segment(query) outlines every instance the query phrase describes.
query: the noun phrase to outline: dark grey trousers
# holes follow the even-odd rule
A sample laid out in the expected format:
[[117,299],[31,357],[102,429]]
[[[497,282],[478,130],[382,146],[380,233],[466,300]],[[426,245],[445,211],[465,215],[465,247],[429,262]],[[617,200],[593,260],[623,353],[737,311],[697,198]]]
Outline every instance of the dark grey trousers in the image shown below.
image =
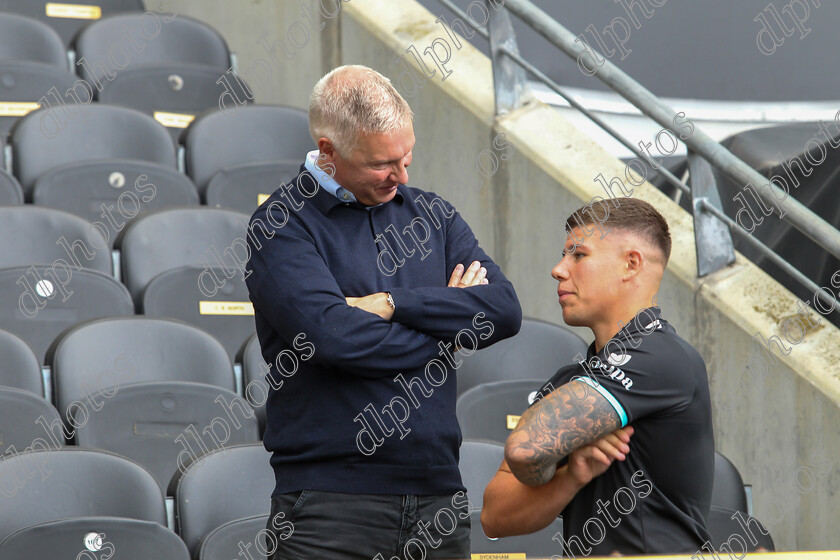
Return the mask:
[[271,553],[268,560],[308,560],[312,559],[349,560],[393,560],[470,559],[470,528],[469,509],[463,496],[366,495],[305,490],[272,496],[271,511],[267,525],[267,550]]

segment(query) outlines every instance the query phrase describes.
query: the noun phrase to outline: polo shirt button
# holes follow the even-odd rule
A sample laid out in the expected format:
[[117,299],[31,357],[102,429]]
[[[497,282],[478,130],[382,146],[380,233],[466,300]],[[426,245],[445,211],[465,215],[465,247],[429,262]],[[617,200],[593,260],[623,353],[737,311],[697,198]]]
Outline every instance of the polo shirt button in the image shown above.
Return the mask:
[[343,199],[348,200],[349,198],[349,194],[347,193],[345,193],[342,195]]

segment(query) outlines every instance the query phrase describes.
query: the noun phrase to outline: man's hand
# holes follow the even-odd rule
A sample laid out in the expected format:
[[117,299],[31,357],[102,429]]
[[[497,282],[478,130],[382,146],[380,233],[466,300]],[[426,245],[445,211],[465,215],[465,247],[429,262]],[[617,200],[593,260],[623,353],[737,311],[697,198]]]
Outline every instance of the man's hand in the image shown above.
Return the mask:
[[380,292],[361,297],[347,297],[346,299],[348,306],[356,307],[379,316],[384,319],[390,321],[393,315],[394,309],[388,304],[387,300],[388,294],[385,292]]
[[603,437],[572,452],[567,463],[568,475],[581,487],[585,486],[593,479],[603,474],[615,460],[623,461],[630,450],[629,442],[634,430],[631,425],[618,429]]
[[466,288],[478,285],[488,284],[490,282],[485,278],[487,271],[479,261],[474,261],[465,271],[463,264],[458,264],[453,271],[448,282],[447,286],[451,287]]

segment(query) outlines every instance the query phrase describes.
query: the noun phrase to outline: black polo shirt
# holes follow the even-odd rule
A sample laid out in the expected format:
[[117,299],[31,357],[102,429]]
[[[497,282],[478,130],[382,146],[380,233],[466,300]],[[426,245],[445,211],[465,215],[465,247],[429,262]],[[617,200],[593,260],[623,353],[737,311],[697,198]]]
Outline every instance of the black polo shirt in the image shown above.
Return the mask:
[[658,306],[641,311],[598,352],[594,353],[594,342],[589,348],[585,362],[561,369],[540,390],[537,399],[575,378],[580,378],[609,400],[625,426],[631,424],[635,431],[630,443],[631,450],[625,461],[615,461],[608,470],[581,490],[564,510],[564,550],[567,557],[609,554],[616,550],[624,554],[694,553],[710,538],[704,522],[710,506],[714,472],[714,446],[709,389],[704,361],[695,349],[675,333],[675,329],[662,318]]

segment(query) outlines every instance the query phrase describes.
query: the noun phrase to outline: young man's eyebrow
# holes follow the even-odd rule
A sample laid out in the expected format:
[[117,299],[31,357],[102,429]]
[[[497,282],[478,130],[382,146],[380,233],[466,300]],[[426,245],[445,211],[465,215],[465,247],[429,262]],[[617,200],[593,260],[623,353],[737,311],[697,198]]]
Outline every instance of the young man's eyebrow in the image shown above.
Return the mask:
[[563,250],[564,253],[568,253],[579,252],[577,251],[582,250],[589,251],[590,250],[588,246],[580,244],[574,245],[574,244],[569,248],[564,247]]

